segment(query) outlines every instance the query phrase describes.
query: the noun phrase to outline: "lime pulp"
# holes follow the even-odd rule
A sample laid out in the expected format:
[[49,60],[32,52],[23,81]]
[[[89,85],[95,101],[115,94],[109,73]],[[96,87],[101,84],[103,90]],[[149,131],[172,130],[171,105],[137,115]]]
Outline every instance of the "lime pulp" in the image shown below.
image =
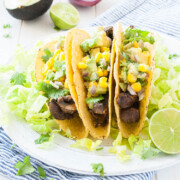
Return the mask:
[[150,120],[149,129],[150,136],[154,144],[163,152],[169,154],[175,154],[180,153],[180,111],[177,110],[172,108],[166,108],[168,109],[163,109],[158,111],[154,114],[153,115]]
[[58,3],[54,5],[53,5],[50,10],[50,16],[55,25],[56,26],[61,29],[70,29],[74,27],[78,24],[80,20],[79,13],[75,7],[70,4],[66,3]]

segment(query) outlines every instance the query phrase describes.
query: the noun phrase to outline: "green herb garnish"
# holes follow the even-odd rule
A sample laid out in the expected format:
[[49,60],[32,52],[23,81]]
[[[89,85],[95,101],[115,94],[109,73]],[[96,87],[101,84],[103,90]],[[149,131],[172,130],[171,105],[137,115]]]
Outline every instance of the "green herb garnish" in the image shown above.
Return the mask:
[[37,89],[44,92],[45,93],[44,95],[49,98],[52,98],[56,99],[60,97],[65,96],[69,94],[69,90],[67,89],[57,89],[50,84],[48,84],[44,82],[39,82],[37,86]]
[[47,48],[45,48],[44,51],[45,55],[41,56],[41,57],[45,63],[52,57],[53,57],[54,53],[52,52]]
[[34,172],[35,170],[35,168],[31,165],[30,161],[30,157],[28,156],[27,155],[24,159],[24,162],[22,162],[18,161],[15,165],[14,168],[18,169],[18,171],[16,175],[18,176],[23,175],[30,174]]
[[42,178],[46,178],[46,174],[43,168],[39,166],[37,167],[39,174],[40,179],[42,176]]
[[48,142],[50,138],[50,135],[48,134],[41,134],[39,138],[35,140],[35,144],[41,144],[45,142]]
[[169,57],[167,58],[171,59],[180,57],[180,55],[176,54],[169,54]]
[[11,25],[9,24],[4,24],[3,27],[4,29],[9,28],[11,28]]
[[98,102],[104,99],[104,97],[102,96],[97,96],[99,97],[94,97],[86,98],[86,102],[87,104],[92,103],[93,103],[93,104]]
[[10,149],[12,150],[14,148],[16,144],[14,143],[11,147]]
[[98,174],[100,174],[101,177],[104,177],[104,167],[102,163],[99,163],[95,164],[91,164],[93,171],[94,172]]
[[10,34],[4,34],[3,37],[6,38],[10,38]]
[[149,32],[148,31],[144,31],[139,29],[133,28],[134,29],[128,28],[127,28],[124,34],[125,40],[124,38],[123,44],[125,45],[129,43],[130,42],[138,41],[141,40],[145,42],[150,42],[148,43],[153,44],[155,41],[153,37],[151,36],[149,36]]
[[61,30],[59,27],[55,26],[54,25],[54,30],[59,31]]
[[97,148],[96,151],[104,150],[103,149],[103,147],[99,147],[101,148]]
[[26,84],[26,77],[23,73],[15,72],[12,76],[10,80],[10,83],[13,85],[24,85],[25,82]]

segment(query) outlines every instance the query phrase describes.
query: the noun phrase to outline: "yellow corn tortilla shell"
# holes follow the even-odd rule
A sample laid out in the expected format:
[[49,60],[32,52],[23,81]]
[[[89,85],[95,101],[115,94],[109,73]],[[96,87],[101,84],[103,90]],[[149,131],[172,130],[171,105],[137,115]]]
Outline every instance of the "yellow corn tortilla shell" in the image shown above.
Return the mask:
[[114,66],[114,77],[116,85],[115,88],[115,93],[114,102],[115,110],[117,118],[118,125],[119,129],[122,134],[123,137],[127,138],[132,134],[134,134],[136,136],[138,135],[143,127],[146,117],[149,100],[151,95],[152,77],[153,75],[154,63],[155,47],[150,50],[151,54],[151,58],[149,63],[148,61],[148,65],[153,68],[151,69],[149,73],[148,83],[145,88],[143,101],[142,99],[140,102],[140,118],[139,122],[135,123],[126,123],[122,121],[121,122],[120,115],[121,111],[119,106],[117,103],[117,98],[121,91],[120,88],[119,84],[120,82],[119,77],[119,73],[120,69],[119,62],[120,48],[122,45],[122,39],[123,31],[120,23],[119,21],[116,25],[117,29],[115,36],[117,38],[116,45],[116,58]]
[[[78,111],[76,114],[75,112],[74,118],[65,120],[56,120],[60,127],[64,132],[67,132],[69,129],[71,133],[71,136],[77,139],[81,139],[87,137],[88,133],[88,132],[84,126],[82,121],[80,117],[79,116]],[[42,70],[44,66],[45,63],[43,61],[41,57],[44,55],[44,49],[47,48],[51,51],[54,52],[55,48],[55,43],[56,45],[57,41],[53,41],[48,43],[40,49],[37,55],[36,61],[35,64],[35,73],[36,81],[39,82],[40,82],[44,80],[44,76],[42,74]],[[71,94],[73,99],[75,101],[75,105],[77,100],[78,99],[74,99],[75,95],[73,94]],[[67,76],[68,78],[68,74],[67,72]],[[64,52],[67,53],[67,51]],[[66,54],[65,57],[66,59]],[[66,70],[68,71],[67,68]],[[71,93],[71,91],[69,92]]]
[[[71,61],[68,66],[72,66],[73,73],[73,77],[72,77],[77,94],[78,98],[78,109],[84,123],[85,127],[87,127],[92,137],[99,139],[104,139],[108,137],[110,132],[111,120],[112,108],[111,110],[112,104],[112,92],[111,94],[112,86],[112,77],[113,79],[112,70],[112,66],[109,78],[109,88],[110,86],[109,93],[109,119],[107,125],[104,127],[94,127],[93,117],[92,116],[88,109],[88,107],[85,101],[85,100],[87,96],[87,91],[85,86],[84,85],[84,81],[82,77],[81,72],[77,66],[84,56],[84,55],[80,47],[80,44],[85,40],[91,36],[86,32],[86,31],[78,29],[74,29],[69,32],[73,37],[71,47],[72,45],[72,57]],[[113,46],[113,50],[111,60],[111,66],[114,62],[115,57],[115,46]]]

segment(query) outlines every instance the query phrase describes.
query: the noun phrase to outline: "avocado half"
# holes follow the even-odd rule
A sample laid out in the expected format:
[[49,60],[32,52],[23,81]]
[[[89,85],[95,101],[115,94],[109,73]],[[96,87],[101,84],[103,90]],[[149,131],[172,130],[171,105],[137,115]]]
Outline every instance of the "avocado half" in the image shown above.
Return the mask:
[[18,19],[25,20],[31,20],[36,18],[40,16],[46,12],[50,7],[53,1],[54,0],[4,0],[4,5],[8,12],[14,17]]

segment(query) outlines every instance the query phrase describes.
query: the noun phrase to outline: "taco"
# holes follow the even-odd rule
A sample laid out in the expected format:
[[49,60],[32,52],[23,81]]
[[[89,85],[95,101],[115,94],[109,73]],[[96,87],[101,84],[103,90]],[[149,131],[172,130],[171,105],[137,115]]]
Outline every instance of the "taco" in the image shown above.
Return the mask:
[[135,28],[132,25],[123,32],[122,29],[121,24],[118,22],[116,26],[117,30],[114,36],[117,38],[116,47],[116,59],[114,65],[115,92],[114,104],[116,113],[118,126],[121,132],[123,137],[128,138],[131,134],[138,135],[143,127],[146,117],[147,109],[151,93],[152,78],[153,74],[154,67],[155,41],[153,35],[147,31],[143,31]]
[[99,27],[92,37],[84,30],[76,29],[69,31],[69,35],[73,36],[72,41],[67,45],[73,49],[71,49],[72,55],[69,59],[70,63],[67,65],[72,69],[71,78],[73,80],[74,88],[70,83],[70,89],[72,88],[76,89],[77,94],[78,98],[78,104],[80,116],[81,116],[85,126],[89,131],[92,137],[100,139],[108,138],[111,124],[112,104],[112,79],[113,77],[112,70],[115,58],[115,47],[113,39],[113,28],[109,27],[105,29]]
[[89,131],[85,127],[80,117],[76,106],[77,96],[75,91],[70,91],[68,86],[69,82],[68,76],[70,72],[67,65],[66,56],[68,57],[67,51],[64,46],[65,41],[65,37],[60,37],[59,41],[57,40],[48,43],[43,47],[39,51],[37,55],[35,66],[35,76],[38,83],[39,90],[50,99],[48,103],[49,109],[51,114],[57,121],[61,129],[65,132],[69,133],[74,138],[79,139],[87,137]]

